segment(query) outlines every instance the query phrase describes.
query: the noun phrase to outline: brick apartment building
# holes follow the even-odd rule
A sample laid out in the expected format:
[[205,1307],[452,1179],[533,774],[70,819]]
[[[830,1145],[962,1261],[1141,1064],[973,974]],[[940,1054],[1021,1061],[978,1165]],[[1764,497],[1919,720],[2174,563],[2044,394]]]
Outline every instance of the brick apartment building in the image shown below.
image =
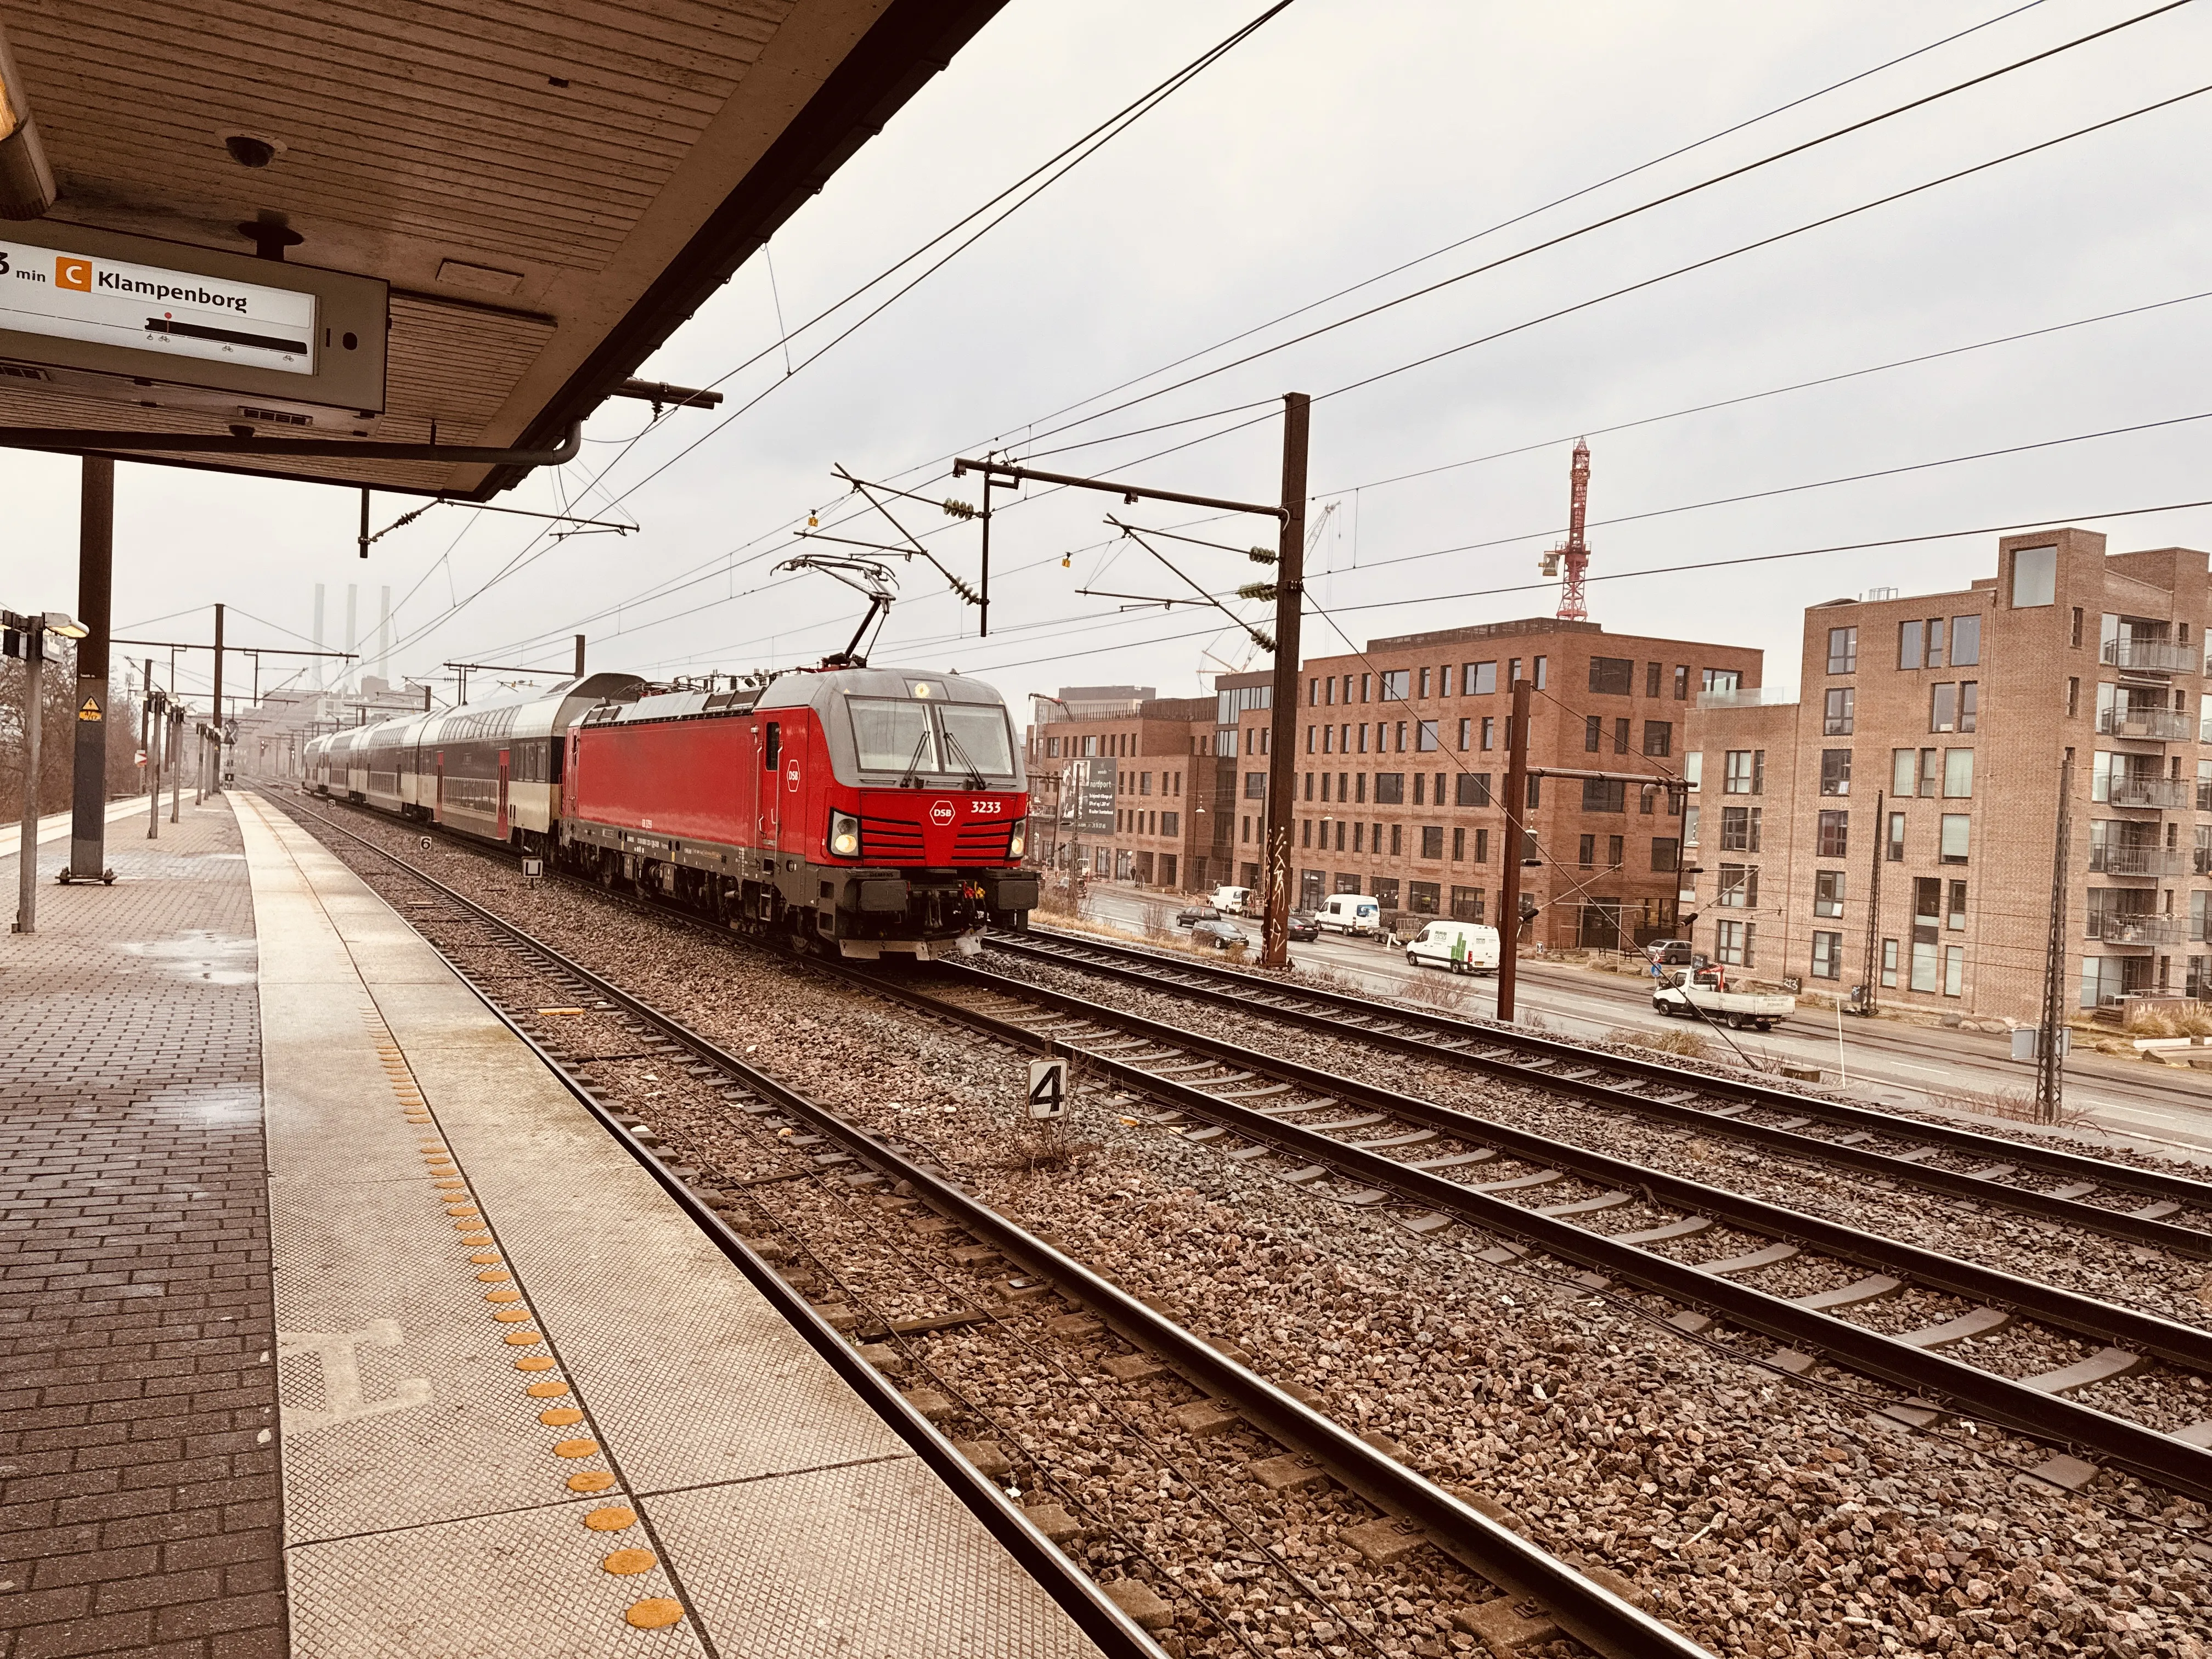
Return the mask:
[[[1364,652],[1308,659],[1302,671],[1294,847],[1298,902],[1310,908],[1328,892],[1364,891],[1408,918],[1435,915],[1493,922],[1504,858],[1504,782],[1513,678],[1531,681],[1530,765],[1648,775],[1649,785],[1565,779],[1531,780],[1522,890],[1538,909],[1522,943],[1624,948],[1675,932],[1683,827],[1681,794],[1665,787],[1680,779],[1686,730],[1697,695],[1759,685],[1763,653],[1746,647],[1609,634],[1599,624],[1544,617],[1371,640]],[[1255,859],[1266,773],[1246,759],[1240,764],[1238,832]]]
[[1719,960],[1838,994],[1867,982],[1880,1002],[2031,1022],[2039,1017],[2063,763],[2073,758],[2064,916],[2065,996],[2080,1009],[2117,1006],[2130,998],[2209,995],[2206,938],[2212,892],[2212,714],[2202,682],[2212,601],[2206,553],[2175,548],[2106,555],[2102,535],[2072,528],[2002,538],[1996,574],[1959,592],[1831,601],[1805,612],[1800,701],[1771,704],[1746,692],[1700,697],[1689,736],[1700,781],[1691,841],[1698,898],[1695,942]]

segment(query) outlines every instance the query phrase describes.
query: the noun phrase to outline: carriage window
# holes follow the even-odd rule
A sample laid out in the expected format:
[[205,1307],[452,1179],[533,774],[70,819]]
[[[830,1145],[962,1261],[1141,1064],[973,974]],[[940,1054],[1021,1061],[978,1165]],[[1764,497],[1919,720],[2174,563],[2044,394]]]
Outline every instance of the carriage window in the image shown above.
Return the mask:
[[847,698],[861,770],[899,773],[938,771],[935,732],[927,704],[890,699],[850,697]]
[[1004,709],[997,704],[945,704],[940,705],[938,711],[946,744],[947,760],[951,769],[962,769],[970,763],[984,776],[1012,777],[1014,769],[1009,728]]
[[779,764],[781,729],[780,722],[767,722],[762,750],[764,770],[774,771]]

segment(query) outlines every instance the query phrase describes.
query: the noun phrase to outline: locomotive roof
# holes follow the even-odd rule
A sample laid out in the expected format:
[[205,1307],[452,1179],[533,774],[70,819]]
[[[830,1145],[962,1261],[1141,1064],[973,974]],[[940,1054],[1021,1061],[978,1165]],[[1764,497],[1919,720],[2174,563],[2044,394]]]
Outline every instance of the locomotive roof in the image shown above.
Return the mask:
[[[826,708],[837,696],[923,697],[938,702],[1004,706],[1004,697],[989,684],[945,672],[893,667],[865,667],[781,673],[764,685],[723,692],[683,690],[644,696],[629,703],[603,703],[588,712],[580,724],[642,723],[795,708]],[[930,688],[925,695],[915,688],[925,685]]]

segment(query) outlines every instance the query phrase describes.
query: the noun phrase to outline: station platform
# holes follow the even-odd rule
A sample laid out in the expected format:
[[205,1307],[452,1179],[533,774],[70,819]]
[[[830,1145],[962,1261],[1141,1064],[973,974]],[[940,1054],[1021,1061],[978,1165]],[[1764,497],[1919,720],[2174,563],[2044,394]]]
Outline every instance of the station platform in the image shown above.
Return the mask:
[[[229,1437],[141,1467],[128,1458],[163,1374],[201,1353],[131,1358],[96,1399],[67,1399],[82,1324],[51,1317],[9,1341],[0,1421],[23,1415],[112,1451],[46,1477],[108,1474],[165,1522],[109,1537],[82,1492],[0,1490],[41,1540],[9,1655],[119,1650],[323,1656],[1076,1656],[1097,1651],[1063,1613],[538,1060],[380,898],[275,808],[242,793],[211,800],[145,853],[115,843],[116,888],[50,889],[33,962],[7,963],[0,987],[61,971],[67,957],[183,962],[173,942],[242,941],[222,969],[82,970],[36,997],[47,1029],[113,1048],[173,1003],[202,1037],[164,1026],[146,1046],[184,1049],[163,1079],[76,1085],[30,1115],[61,1125],[38,1145],[17,1139],[14,1102],[44,1099],[52,1083],[0,1056],[0,1099],[10,1103],[5,1183],[33,1227],[3,1239],[19,1255],[52,1255],[61,1216],[88,1242],[127,1225],[124,1210],[86,1197],[136,1180],[183,1208],[151,1218],[150,1233],[218,1231],[237,1342],[225,1352]],[[209,1534],[258,1540],[263,1577],[189,1564]],[[144,1595],[200,1594],[135,1613],[100,1559],[137,1550]],[[139,1121],[171,1137],[158,1159],[115,1141],[112,1125]],[[90,1306],[92,1273],[60,1270],[41,1294]],[[149,1270],[127,1289],[167,1310],[177,1280]],[[240,1480],[235,1516],[197,1483]],[[137,1619],[101,1646],[93,1620]],[[52,1397],[25,1403],[21,1373]]]

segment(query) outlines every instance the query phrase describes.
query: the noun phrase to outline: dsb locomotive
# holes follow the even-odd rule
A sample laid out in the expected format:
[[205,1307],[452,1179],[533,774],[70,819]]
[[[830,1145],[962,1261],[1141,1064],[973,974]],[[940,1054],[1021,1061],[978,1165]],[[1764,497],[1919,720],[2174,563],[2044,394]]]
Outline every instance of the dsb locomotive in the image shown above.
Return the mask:
[[975,951],[987,921],[1019,925],[1037,900],[1038,878],[1020,868],[1027,807],[1024,769],[1003,701],[991,687],[953,675],[892,668],[843,667],[787,672],[740,692],[654,691],[631,676],[599,675],[531,696],[335,732],[309,743],[303,787],[552,859],[562,869],[612,887],[653,892],[716,921],[857,958],[904,952],[925,959]]

